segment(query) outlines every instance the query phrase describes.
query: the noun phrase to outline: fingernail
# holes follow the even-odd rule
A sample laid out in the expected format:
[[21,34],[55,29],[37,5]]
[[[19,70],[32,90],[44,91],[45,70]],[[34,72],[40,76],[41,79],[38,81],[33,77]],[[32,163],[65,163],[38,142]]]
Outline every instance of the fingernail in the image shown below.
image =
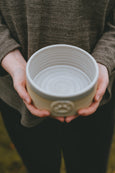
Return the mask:
[[100,96],[98,94],[96,97],[97,102],[100,98]]

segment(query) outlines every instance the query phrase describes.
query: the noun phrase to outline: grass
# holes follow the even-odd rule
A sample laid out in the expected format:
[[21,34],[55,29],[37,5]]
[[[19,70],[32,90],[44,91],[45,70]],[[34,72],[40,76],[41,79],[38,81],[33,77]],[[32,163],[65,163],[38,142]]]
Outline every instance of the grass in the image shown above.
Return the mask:
[[[27,172],[17,152],[8,135],[4,126],[3,122],[1,118],[1,115],[0,117],[0,173],[27,173]],[[109,161],[108,165],[108,169],[107,173],[115,173],[115,133],[114,131],[113,141],[111,149]],[[66,173],[65,170],[64,164],[64,160],[62,157],[61,172],[62,173]]]
[[110,154],[108,166],[108,170],[107,173],[115,173],[115,128],[114,131],[113,140],[112,144]]
[[17,152],[8,135],[4,126],[1,116],[0,117],[0,173],[26,173],[26,170]]

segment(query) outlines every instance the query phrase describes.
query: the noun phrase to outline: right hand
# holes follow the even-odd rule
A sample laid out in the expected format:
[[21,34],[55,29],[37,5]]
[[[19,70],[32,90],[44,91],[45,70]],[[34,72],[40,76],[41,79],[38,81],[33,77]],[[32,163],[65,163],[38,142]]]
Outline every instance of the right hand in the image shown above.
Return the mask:
[[[11,52],[4,57],[1,63],[2,67],[10,74],[13,80],[13,83],[14,87],[18,94],[21,98],[25,104],[27,108],[31,113],[32,114],[39,117],[46,117],[50,115],[50,112],[46,110],[41,110],[35,107],[32,102],[31,98],[28,93],[26,87],[26,62],[21,54],[19,50],[15,50]],[[55,118],[62,122],[64,121],[64,118],[62,117]]]

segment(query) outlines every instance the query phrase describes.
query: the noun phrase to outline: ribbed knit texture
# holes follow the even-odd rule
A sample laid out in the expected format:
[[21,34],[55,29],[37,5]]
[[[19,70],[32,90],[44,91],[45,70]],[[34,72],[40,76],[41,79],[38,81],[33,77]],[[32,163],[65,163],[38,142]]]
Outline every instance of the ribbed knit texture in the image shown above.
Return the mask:
[[[68,1],[70,0],[20,0],[22,1],[14,0],[1,0],[0,3],[0,60],[2,60],[6,54],[18,47],[26,60],[37,50],[45,46],[53,44],[69,44],[77,46],[87,51],[94,56],[97,62],[101,63],[107,67],[109,73],[110,79],[110,83],[108,87],[107,95],[105,95],[102,104],[108,102],[111,96],[111,91],[112,85],[115,75],[115,11],[115,1],[113,0],[74,0]],[[11,106],[16,109],[22,114],[21,123],[28,127],[35,126],[44,119],[36,117],[29,113],[24,104],[17,94],[13,87],[12,80],[10,76],[0,67],[0,98],[2,99]]]

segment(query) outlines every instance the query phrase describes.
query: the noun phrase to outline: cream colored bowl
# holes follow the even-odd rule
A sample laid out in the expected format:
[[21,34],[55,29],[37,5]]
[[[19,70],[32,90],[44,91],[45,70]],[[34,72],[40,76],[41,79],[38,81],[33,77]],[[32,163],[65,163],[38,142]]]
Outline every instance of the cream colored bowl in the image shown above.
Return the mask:
[[69,45],[63,44],[57,44],[49,46],[43,48],[34,53],[30,58],[27,63],[26,73],[27,77],[27,89],[32,99],[35,106],[40,109],[46,109],[50,111],[53,116],[69,116],[73,115],[77,113],[78,109],[82,108],[87,107],[91,104],[96,91],[97,82],[98,78],[98,66],[95,60],[90,54],[83,50],[77,47]]

